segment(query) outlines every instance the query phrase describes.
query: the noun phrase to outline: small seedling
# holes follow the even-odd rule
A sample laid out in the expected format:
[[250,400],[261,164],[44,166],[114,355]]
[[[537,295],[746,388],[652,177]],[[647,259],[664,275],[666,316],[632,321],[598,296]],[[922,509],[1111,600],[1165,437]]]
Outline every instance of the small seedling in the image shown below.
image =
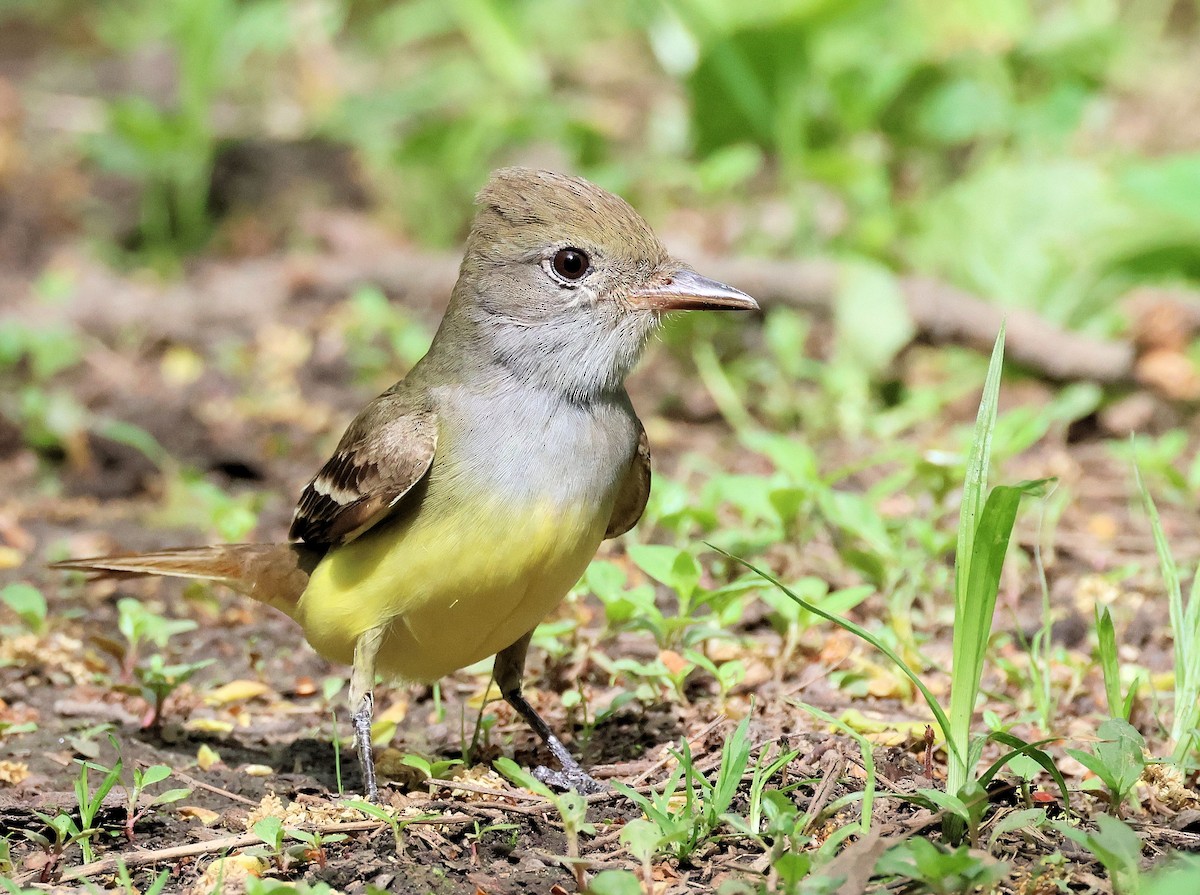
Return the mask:
[[[663,848],[664,844],[661,830],[658,825],[644,818],[636,818],[627,822],[619,834],[619,840],[639,863],[643,883],[647,891],[654,891],[654,876],[653,859]],[[593,882],[593,887],[604,874],[600,873]]]
[[1129,722],[1132,713],[1133,705],[1145,674],[1139,670],[1126,694],[1122,698],[1119,663],[1115,631],[1110,610],[1105,606],[1097,605],[1095,609],[1097,637],[1098,641],[1097,652],[1102,671],[1110,716]]
[[461,767],[464,763],[462,759],[446,759],[431,761],[421,756],[412,753],[403,755],[400,759],[400,764],[417,769],[427,780],[441,780],[448,779],[455,768]]
[[139,803],[146,789],[168,778],[172,770],[164,765],[153,765],[144,770],[134,767],[133,772],[133,787],[126,787],[128,798],[124,831],[127,841],[134,842],[134,826],[149,813],[154,807],[172,803],[187,797],[193,791],[188,788],[180,788],[170,789],[155,796],[146,804],[139,808]]
[[1127,722],[1119,719],[1111,719],[1101,724],[1098,733],[1100,740],[1091,752],[1075,749],[1066,749],[1067,753],[1082,764],[1099,778],[1106,788],[1111,809],[1119,815],[1124,804],[1133,792],[1145,769],[1146,761],[1144,753],[1145,741],[1141,734]]
[[771,869],[768,884],[774,884],[774,889],[790,895],[810,872],[812,864],[811,856],[803,852],[803,847],[810,840],[800,832],[804,827],[798,821],[798,811],[794,802],[780,791],[773,790],[766,794],[763,804],[767,826],[765,832],[771,843],[769,855]]
[[22,582],[7,584],[0,592],[0,599],[21,621],[33,634],[40,635],[46,632],[47,603],[41,592],[30,584]]
[[947,849],[921,837],[913,837],[888,850],[878,861],[875,870],[876,874],[893,877],[900,881],[904,881],[931,895],[953,895],[985,889],[1005,878],[1008,871],[1007,865],[973,853],[965,846]]
[[255,823],[252,828],[252,832],[268,847],[264,855],[270,858],[278,870],[283,871],[285,867],[284,843],[285,835],[282,819],[272,816],[267,816]]
[[[45,824],[53,834],[51,838],[38,831],[26,830],[21,831],[27,839],[43,850],[44,859],[38,880],[43,883],[47,882],[69,846],[77,842],[83,846],[98,831],[90,828],[81,829],[70,815],[62,813],[51,816],[35,811],[34,815]],[[86,847],[85,855],[91,854],[90,845]]]
[[195,621],[184,619],[175,620],[165,618],[151,611],[139,600],[132,598],[124,598],[118,601],[118,627],[127,644],[122,661],[122,680],[128,682],[133,680],[135,667],[145,642],[153,643],[160,650],[165,649],[170,638],[178,634],[190,632],[198,627]]
[[[748,767],[751,748],[749,740],[749,720],[747,716],[723,744],[720,763],[715,781],[710,781],[696,768],[687,740],[681,741],[680,749],[671,751],[678,763],[675,769],[659,791],[644,795],[621,783],[614,783],[614,787],[637,805],[658,828],[660,849],[683,861],[709,840],[717,829],[726,824],[741,832],[748,828],[745,819],[732,817],[728,812],[738,791],[741,779]],[[680,807],[677,791],[681,783],[683,803]]]
[[508,851],[516,850],[519,825],[510,823],[501,823],[482,825],[476,820],[473,830],[465,835],[465,839],[471,843],[472,861],[476,863],[478,847],[483,837],[489,833],[505,832],[509,833]]
[[167,665],[161,654],[155,654],[134,669],[134,673],[142,688],[142,695],[150,705],[150,710],[143,724],[145,728],[156,730],[161,727],[165,701],[177,688],[188,680],[196,673],[214,663],[216,659],[209,659],[196,662]]
[[297,829],[288,829],[287,836],[297,841],[295,845],[288,846],[284,852],[290,860],[305,863],[316,863],[319,868],[324,869],[327,861],[326,845],[346,840],[348,836],[343,833],[322,834],[318,831],[309,832]]
[[1193,751],[1200,722],[1200,569],[1194,576],[1186,604],[1183,597],[1180,571],[1168,544],[1154,501],[1135,466],[1137,482],[1150,523],[1164,581],[1166,585],[1174,649],[1174,713],[1171,729],[1171,737],[1175,744],[1172,762],[1182,770],[1186,770],[1189,757]]
[[1142,843],[1137,834],[1127,825],[1113,816],[1101,814],[1095,818],[1097,830],[1093,832],[1059,822],[1054,823],[1055,828],[1063,835],[1089,850],[1107,870],[1113,882],[1114,891],[1128,895],[1132,895],[1140,890]]
[[350,807],[359,811],[388,825],[392,829],[397,854],[402,855],[404,851],[404,841],[403,834],[407,826],[415,822],[427,820],[435,815],[424,814],[411,817],[397,818],[380,806],[361,800],[353,800],[346,803]]
[[[293,863],[316,863],[319,867],[324,868],[327,858],[325,846],[331,843],[343,841],[348,837],[344,834],[338,833],[324,835],[317,831],[307,831],[295,829],[285,829],[281,819],[273,816],[267,816],[253,825],[252,832],[268,847],[265,853],[282,873]],[[295,845],[284,845],[288,839],[295,840]]]
[[143,890],[136,886],[125,862],[118,857],[117,864],[116,883],[120,891],[129,895],[161,895],[171,877],[171,869],[167,868],[161,871],[149,886]]
[[[80,825],[84,831],[93,830],[93,823],[104,799],[120,779],[122,768],[122,763],[119,759],[112,768],[105,768],[87,761],[80,761],[80,771],[74,782],[74,789],[80,816]],[[88,781],[89,768],[105,773],[104,777],[94,793],[90,792]],[[94,860],[91,844],[91,836],[79,839],[85,863],[89,863]]]

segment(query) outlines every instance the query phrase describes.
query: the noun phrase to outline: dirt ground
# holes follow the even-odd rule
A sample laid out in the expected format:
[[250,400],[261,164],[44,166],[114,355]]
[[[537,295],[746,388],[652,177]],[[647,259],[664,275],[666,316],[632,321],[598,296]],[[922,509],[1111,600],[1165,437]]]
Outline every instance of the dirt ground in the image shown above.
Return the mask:
[[[294,499],[356,407],[386,384],[386,369],[364,382],[331,324],[346,297],[313,294],[306,273],[324,261],[283,256],[204,264],[170,287],[123,278],[67,251],[51,263],[76,285],[72,304],[50,308],[31,287],[7,305],[9,320],[64,320],[85,346],[80,361],[51,380],[96,419],[126,421],[146,430],[172,459],[165,468],[121,441],[89,432],[62,448],[32,448],[9,420],[0,434],[0,537],[10,557],[3,579],[33,581],[50,601],[48,634],[7,634],[0,649],[0,722],[37,728],[0,738],[2,757],[25,770],[0,790],[0,824],[10,838],[19,881],[69,884],[79,855],[47,865],[19,832],[44,828],[34,813],[73,808],[78,758],[112,764],[111,732],[127,764],[167,764],[192,792],[182,802],[150,811],[131,842],[115,834],[98,839],[98,860],[131,854],[133,879],[141,886],[168,867],[171,890],[201,890],[214,858],[241,837],[265,798],[279,797],[298,823],[349,833],[308,860],[262,871],[282,878],[322,881],[341,891],[485,893],[573,891],[562,824],[553,808],[487,770],[489,760],[504,754],[529,767],[549,758],[503,703],[489,703],[490,726],[473,768],[450,781],[426,783],[397,760],[403,752],[448,759],[461,755],[487,682],[486,672],[460,672],[439,687],[383,687],[377,698],[377,717],[396,722],[395,738],[381,757],[387,803],[423,819],[407,827],[399,847],[390,829],[346,812],[338,798],[331,713],[346,721],[341,695],[324,696],[325,680],[348,673],[315,657],[289,619],[218,588],[138,581],[86,583],[45,569],[50,558],[203,542],[214,534],[171,494],[181,465],[196,470],[219,491],[253,498],[261,512],[253,538],[282,538]],[[535,649],[527,679],[530,699],[600,777],[651,785],[666,776],[668,749],[686,735],[700,767],[711,767],[734,723],[750,711],[756,747],[801,750],[784,775],[800,805],[853,792],[863,761],[853,740],[830,733],[786,700],[795,696],[837,715],[851,708],[879,722],[878,774],[894,793],[942,784],[942,757],[925,767],[920,736],[903,732],[926,717],[891,672],[846,635],[821,627],[809,630],[786,662],[778,663],[782,639],[752,610],[738,622],[747,679],[723,698],[710,678],[697,674],[684,699],[628,703],[590,728],[578,707],[563,710],[560,695],[580,689],[593,713],[621,694],[595,656],[656,657],[656,646],[645,634],[606,634],[599,604],[583,599],[566,603],[557,617],[570,621],[553,656]],[[1087,657],[1093,590],[1103,574],[1126,568],[1119,584],[1124,650],[1154,673],[1172,667],[1165,606],[1146,521],[1133,513],[1130,473],[1106,440],[1115,424],[1112,415],[1054,429],[1005,469],[1014,478],[1056,475],[1072,495],[1048,537],[1035,518],[1023,519],[1018,550],[1024,561],[1002,594],[997,629],[1032,633],[1042,597],[1027,564],[1040,541],[1062,648]],[[744,454],[684,360],[660,346],[631,385],[653,438],[656,470],[686,476],[685,451],[697,452],[726,472],[762,472],[761,459]],[[170,641],[172,661],[216,660],[168,699],[161,729],[144,728],[148,705],[114,658],[118,598],[132,594],[169,618],[194,618],[198,628]],[[732,836],[707,845],[686,864],[662,859],[652,870],[665,891],[710,891],[726,879],[753,878],[764,869],[760,852]],[[827,537],[772,546],[764,558],[780,575],[814,574],[839,587],[858,581]],[[1087,739],[1105,705],[1098,673],[1064,663],[1058,736]],[[641,812],[623,798],[602,794],[589,812],[597,831],[581,844],[590,871],[635,866],[616,841],[621,825]],[[1151,800],[1135,821],[1146,842],[1146,857],[1200,845],[1200,813]],[[1072,843],[1014,838],[1004,855],[1020,870],[1060,847],[1070,857],[1064,876],[1076,891],[1107,891],[1102,870]],[[930,686],[944,694],[949,645],[945,614],[918,606]],[[876,807],[881,838],[937,829],[939,818],[891,797]],[[1185,508],[1165,503],[1163,524],[1181,563],[1200,555],[1193,518]],[[974,412],[971,397],[904,436],[933,446]],[[1178,409],[1137,394],[1134,410],[1160,430],[1179,423]],[[1005,406],[1045,403],[1054,390],[1029,379],[1005,391]],[[425,327],[435,323],[441,295],[397,296]],[[865,692],[833,686],[828,673],[848,665],[869,670]],[[98,816],[102,826],[120,828],[125,812],[119,787]],[[901,379],[928,367],[933,350],[917,347],[902,360]],[[360,790],[357,766],[343,750],[340,782],[348,795]],[[869,447],[828,442],[822,458],[851,460]],[[885,607],[868,599],[854,614],[860,621],[880,616]],[[985,682],[1003,707],[1006,681],[991,671]],[[1135,720],[1153,728],[1153,700],[1140,700]],[[213,698],[216,685],[253,682],[227,698]],[[1021,638],[1009,637],[1001,649],[1019,663]],[[993,794],[998,805],[1016,804],[1011,784]],[[604,545],[601,555],[622,562],[620,541]],[[739,336],[752,351],[759,336],[752,324]],[[327,262],[354,264],[329,243]],[[821,784],[831,769],[844,776],[830,791]]]

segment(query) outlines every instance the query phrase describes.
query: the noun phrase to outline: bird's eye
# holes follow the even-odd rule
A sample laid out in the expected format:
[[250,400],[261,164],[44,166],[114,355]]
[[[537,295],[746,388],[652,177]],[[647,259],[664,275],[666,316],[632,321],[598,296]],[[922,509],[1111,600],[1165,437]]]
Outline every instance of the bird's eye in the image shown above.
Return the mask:
[[552,263],[554,272],[563,279],[570,281],[576,281],[582,278],[590,268],[590,260],[587,254],[581,250],[569,247],[559,250],[555,255]]

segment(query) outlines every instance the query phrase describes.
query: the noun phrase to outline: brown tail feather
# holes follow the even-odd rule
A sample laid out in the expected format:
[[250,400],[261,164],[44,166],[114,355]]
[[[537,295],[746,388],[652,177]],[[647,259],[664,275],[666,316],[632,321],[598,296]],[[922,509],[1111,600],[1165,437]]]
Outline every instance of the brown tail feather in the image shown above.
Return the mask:
[[73,559],[56,563],[51,567],[120,575],[149,575],[212,580],[291,615],[320,556],[318,552],[298,544],[237,544],[189,548],[167,549],[151,553]]

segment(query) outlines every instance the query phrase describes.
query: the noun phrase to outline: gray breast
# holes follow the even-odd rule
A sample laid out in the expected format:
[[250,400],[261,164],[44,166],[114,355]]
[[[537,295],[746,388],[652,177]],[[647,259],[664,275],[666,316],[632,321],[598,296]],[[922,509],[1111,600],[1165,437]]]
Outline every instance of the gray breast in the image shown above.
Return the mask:
[[576,404],[552,393],[514,383],[507,383],[486,396],[459,386],[436,394],[443,430],[434,467],[434,479],[457,480],[503,501],[527,502],[531,500],[562,506],[602,505],[611,503],[636,451],[638,427],[631,405],[624,393],[586,404]]

